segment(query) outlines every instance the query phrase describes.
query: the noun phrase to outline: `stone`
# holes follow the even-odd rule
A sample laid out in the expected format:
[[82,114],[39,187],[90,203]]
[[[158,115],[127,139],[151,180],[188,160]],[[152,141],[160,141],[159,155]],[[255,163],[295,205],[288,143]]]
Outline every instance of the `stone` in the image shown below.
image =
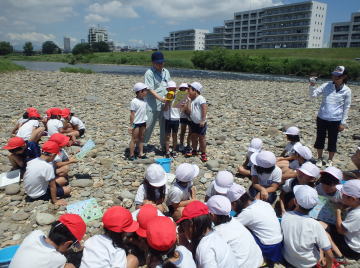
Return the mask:
[[129,191],[128,190],[124,190],[120,192],[119,197],[122,199],[128,199],[133,200],[135,199],[135,195]]
[[217,160],[210,160],[208,161],[207,161],[206,165],[209,170],[211,170],[218,169],[219,167],[219,161]]
[[268,129],[264,131],[263,135],[265,136],[269,136],[274,137],[278,135],[279,134],[280,134],[279,130],[273,127],[269,127]]
[[71,182],[71,186],[74,187],[83,187],[81,188],[89,187],[93,185],[93,180],[89,179],[76,179],[78,180],[74,180]]
[[208,181],[208,179],[204,177],[203,176],[200,180],[201,183],[204,184]]
[[7,185],[5,188],[5,193],[8,195],[15,195],[19,193],[20,191],[20,185],[18,184],[9,184],[11,185]]
[[16,241],[14,240],[20,240],[21,238],[21,234],[15,234],[12,239],[12,240]]
[[43,213],[37,213],[36,216],[36,221],[38,225],[48,225],[52,223],[56,220],[55,216],[51,215],[53,214]]
[[28,219],[30,215],[29,213],[23,211],[19,211],[15,213],[11,216],[11,218],[12,220],[17,221],[22,221]]
[[82,197],[86,197],[90,196],[91,193],[88,191],[85,191],[81,192],[81,194]]

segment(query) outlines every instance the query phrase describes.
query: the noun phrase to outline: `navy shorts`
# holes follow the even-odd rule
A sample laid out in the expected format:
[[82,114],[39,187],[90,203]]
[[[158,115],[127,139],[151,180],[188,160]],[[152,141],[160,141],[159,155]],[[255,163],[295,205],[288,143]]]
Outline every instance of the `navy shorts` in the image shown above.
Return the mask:
[[134,128],[146,127],[146,122],[142,123],[136,124],[133,124],[133,128],[136,129]]
[[191,121],[187,118],[180,118],[180,124],[190,125]]
[[[49,186],[46,193],[45,194],[41,196],[36,198],[32,198],[29,196],[26,197],[26,201],[29,202],[33,202],[38,200],[49,201],[51,199],[50,186]],[[63,187],[59,185],[56,182],[56,196],[59,197],[64,197],[65,194],[64,193]]]
[[262,244],[260,240],[255,234],[251,232],[256,242],[260,248],[262,252],[263,256],[265,260],[269,260],[273,262],[282,262],[283,260],[282,254],[283,242],[271,245],[266,245]]
[[179,122],[180,124],[179,120],[165,120],[165,133],[168,134],[172,132],[173,133],[177,133],[179,128]]
[[191,132],[199,135],[204,136],[206,135],[207,127],[207,123],[202,127],[201,128],[200,124],[197,124],[193,122],[190,123]]
[[77,131],[79,131],[79,137],[82,137],[85,133],[85,129],[81,129]]

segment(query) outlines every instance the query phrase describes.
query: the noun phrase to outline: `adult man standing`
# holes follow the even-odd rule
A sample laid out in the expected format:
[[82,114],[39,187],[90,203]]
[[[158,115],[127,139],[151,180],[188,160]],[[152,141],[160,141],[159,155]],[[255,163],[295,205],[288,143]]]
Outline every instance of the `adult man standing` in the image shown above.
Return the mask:
[[145,76],[145,83],[149,91],[146,97],[146,101],[148,105],[147,115],[148,119],[146,123],[146,129],[145,133],[144,142],[146,145],[150,139],[156,123],[156,121],[159,121],[160,131],[160,144],[163,152],[165,148],[165,121],[161,112],[162,104],[165,100],[167,82],[170,81],[170,74],[168,70],[164,68],[164,56],[161,52],[157,51],[152,54],[152,67],[146,71]]

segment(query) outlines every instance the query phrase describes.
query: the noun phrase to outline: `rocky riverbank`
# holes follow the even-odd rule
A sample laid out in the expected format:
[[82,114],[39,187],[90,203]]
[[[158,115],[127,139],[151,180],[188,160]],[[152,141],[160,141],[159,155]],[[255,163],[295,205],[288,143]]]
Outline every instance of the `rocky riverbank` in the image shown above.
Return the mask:
[[[73,165],[70,174],[70,183],[73,187],[73,195],[67,199],[69,203],[95,197],[103,209],[116,204],[121,204],[128,208],[133,208],[132,200],[138,187],[142,182],[145,167],[154,161],[155,154],[150,152],[148,160],[127,161],[124,157],[124,151],[128,147],[129,137],[127,130],[129,119],[129,104],[134,95],[132,91],[133,84],[144,79],[140,76],[132,76],[97,74],[75,74],[55,72],[37,72],[25,71],[13,73],[0,74],[0,95],[1,99],[0,126],[0,144],[5,144],[16,121],[27,107],[34,106],[42,113],[49,107],[68,107],[85,122],[87,129],[85,141],[91,137],[96,143],[96,149],[83,161]],[[265,148],[279,154],[287,143],[281,129],[294,124],[300,128],[303,143],[311,148],[315,138],[315,118],[319,106],[318,101],[308,100],[308,83],[292,83],[261,81],[240,81],[213,79],[200,79],[205,89],[204,95],[209,102],[208,121],[209,126],[207,135],[209,162],[204,164],[197,158],[186,159],[180,156],[172,163],[172,171],[180,162],[191,161],[199,165],[201,170],[200,176],[195,181],[200,199],[204,197],[204,191],[218,170],[227,169],[235,174],[237,165],[241,164],[252,136],[263,138]],[[19,243],[30,231],[39,228],[47,232],[50,223],[61,214],[65,213],[66,207],[57,207],[47,202],[37,201],[33,203],[26,203],[22,184],[8,186],[0,192],[0,247]],[[335,165],[345,170],[354,169],[349,157],[360,143],[352,137],[360,134],[360,86],[350,86],[353,94],[349,120],[349,129],[342,133],[339,142],[339,152],[336,156]],[[6,172],[10,167],[7,158],[8,151],[0,150],[0,172]],[[87,237],[101,231],[99,219],[88,224]],[[75,180],[78,173],[88,175],[89,179]],[[158,130],[153,134],[152,143],[158,145]],[[238,182],[244,185],[249,185],[248,179],[236,178]],[[172,77],[177,82],[192,82],[182,78]],[[78,148],[71,148],[72,152]]]

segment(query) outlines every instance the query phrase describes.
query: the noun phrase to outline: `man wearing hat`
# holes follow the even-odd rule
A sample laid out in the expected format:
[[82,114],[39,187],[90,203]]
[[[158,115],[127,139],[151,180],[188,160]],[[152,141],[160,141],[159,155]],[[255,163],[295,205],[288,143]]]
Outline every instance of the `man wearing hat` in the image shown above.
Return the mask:
[[160,131],[160,144],[163,151],[165,151],[165,121],[162,115],[162,105],[165,101],[166,89],[167,83],[171,80],[169,71],[163,67],[165,61],[164,56],[161,52],[157,51],[152,54],[152,67],[146,71],[145,76],[145,83],[147,86],[149,94],[147,94],[146,99],[147,104],[148,104],[146,128],[144,142],[146,145],[150,139],[156,123],[156,121],[159,121]]
[[327,149],[329,152],[327,166],[331,166],[334,155],[336,151],[336,145],[339,132],[343,131],[345,128],[351,103],[351,89],[346,85],[348,78],[348,70],[343,66],[337,66],[332,73],[332,81],[325,83],[318,87],[315,87],[316,78],[312,77],[310,79],[309,94],[311,98],[322,96],[322,100],[317,117],[317,136],[314,146],[317,150],[318,156],[318,165],[321,166],[325,163],[323,160],[323,152],[326,136],[328,136],[328,145]]

